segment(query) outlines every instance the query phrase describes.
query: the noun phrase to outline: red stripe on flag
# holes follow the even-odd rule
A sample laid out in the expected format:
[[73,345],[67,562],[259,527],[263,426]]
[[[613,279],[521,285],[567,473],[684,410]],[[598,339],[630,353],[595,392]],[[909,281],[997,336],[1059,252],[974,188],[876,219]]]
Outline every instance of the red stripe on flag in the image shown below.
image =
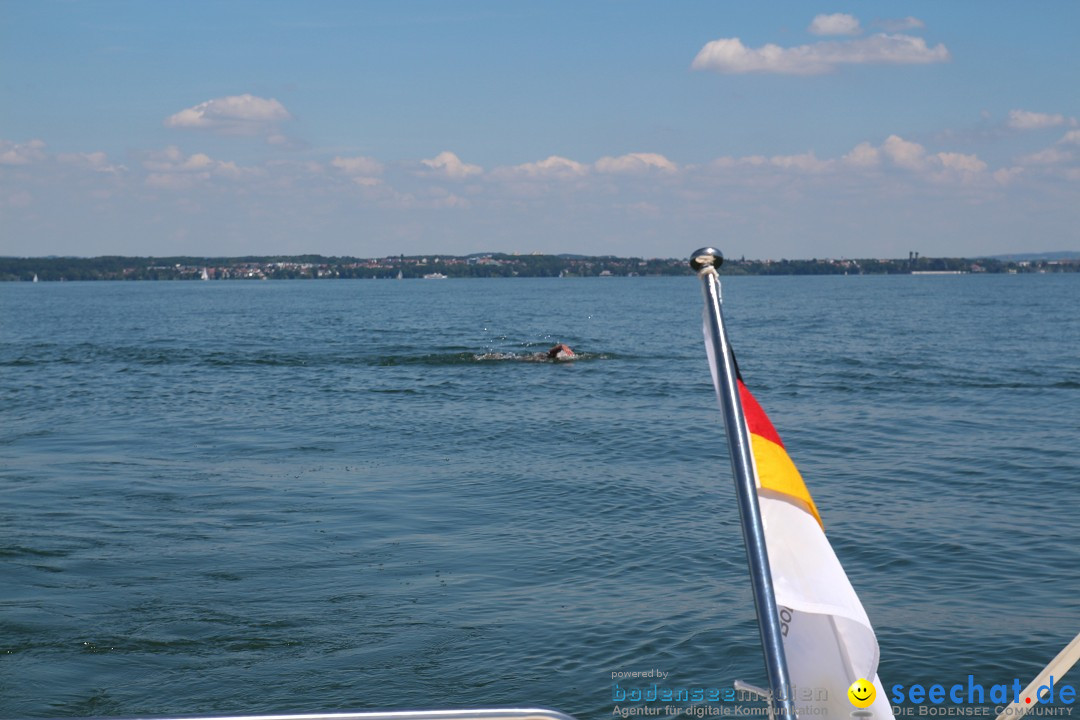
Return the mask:
[[742,405],[747,424],[748,431],[769,440],[782,447],[784,447],[779,435],[766,414],[760,405],[741,380],[737,380]]

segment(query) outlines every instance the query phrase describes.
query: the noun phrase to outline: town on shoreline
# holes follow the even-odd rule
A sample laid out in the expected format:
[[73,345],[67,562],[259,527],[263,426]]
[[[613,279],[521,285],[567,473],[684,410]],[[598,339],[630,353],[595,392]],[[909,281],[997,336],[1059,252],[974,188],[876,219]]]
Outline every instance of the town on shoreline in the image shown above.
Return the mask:
[[[318,255],[222,257],[143,257],[105,256],[89,258],[67,257],[44,257],[28,258],[0,257],[0,281],[183,280],[302,279],[425,279],[512,277],[676,276],[693,274],[686,260],[605,256],[482,253],[463,256],[390,256],[378,258],[332,257]],[[907,259],[867,259],[749,260],[745,258],[726,258],[719,272],[726,275],[844,275],[1080,272],[1080,253],[1060,253],[1026,258],[1019,256],[988,258],[927,258],[912,252]]]

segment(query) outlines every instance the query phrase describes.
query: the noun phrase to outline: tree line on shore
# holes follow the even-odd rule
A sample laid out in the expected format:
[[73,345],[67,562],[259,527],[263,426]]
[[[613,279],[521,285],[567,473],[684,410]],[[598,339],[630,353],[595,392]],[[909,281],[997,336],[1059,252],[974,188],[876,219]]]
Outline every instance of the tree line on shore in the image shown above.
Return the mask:
[[[693,274],[685,259],[648,259],[633,257],[485,253],[466,256],[393,256],[374,259],[313,255],[216,258],[187,256],[165,257],[104,256],[89,258],[67,257],[20,258],[0,256],[0,281],[178,280],[267,279],[314,279],[337,278],[371,279],[439,277],[578,277],[601,276],[673,276]],[[726,259],[720,271],[726,275],[909,274],[915,272],[1009,273],[1080,271],[1080,258],[1029,260],[982,258],[932,258],[915,256],[904,259],[850,259],[768,260]]]

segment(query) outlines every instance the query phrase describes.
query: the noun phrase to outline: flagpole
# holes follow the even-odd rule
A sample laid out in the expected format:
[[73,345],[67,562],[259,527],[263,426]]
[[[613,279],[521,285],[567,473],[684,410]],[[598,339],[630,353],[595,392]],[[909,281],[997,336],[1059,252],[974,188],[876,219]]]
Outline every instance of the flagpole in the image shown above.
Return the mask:
[[705,298],[707,341],[711,345],[725,426],[735,481],[735,486],[755,603],[771,693],[771,709],[774,717],[796,720],[790,681],[782,639],[782,630],[772,580],[754,474],[750,442],[737,384],[737,377],[722,315],[720,284],[716,269],[723,263],[722,252],[712,248],[702,248],[692,254],[690,264],[702,281]]

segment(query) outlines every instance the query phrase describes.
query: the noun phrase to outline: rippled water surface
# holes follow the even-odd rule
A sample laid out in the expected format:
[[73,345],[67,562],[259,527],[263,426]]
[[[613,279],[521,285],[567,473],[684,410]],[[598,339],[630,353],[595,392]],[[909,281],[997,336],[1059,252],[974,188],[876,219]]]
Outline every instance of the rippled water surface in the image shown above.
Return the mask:
[[[695,278],[601,278],[588,280],[511,280],[0,284],[0,717],[282,712],[396,707],[525,704],[554,706],[583,718],[611,717],[611,672],[660,668],[674,685],[730,686],[735,678],[765,684],[726,452],[701,342],[701,291]],[[727,318],[744,377],[771,416],[818,502],[829,536],[879,633],[884,683],[1029,680],[1080,628],[1080,275],[1019,276],[736,278],[724,280]],[[575,363],[529,362],[556,341],[583,353]]]

